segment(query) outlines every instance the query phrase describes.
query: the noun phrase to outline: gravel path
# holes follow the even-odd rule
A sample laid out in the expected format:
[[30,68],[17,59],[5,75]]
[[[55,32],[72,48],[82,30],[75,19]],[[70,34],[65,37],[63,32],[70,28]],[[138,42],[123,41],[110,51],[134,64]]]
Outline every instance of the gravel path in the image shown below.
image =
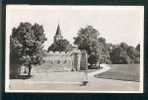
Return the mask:
[[106,64],[101,64],[102,69],[97,70],[93,72],[88,73],[88,78],[89,76],[90,80],[93,78],[97,79],[94,77],[96,74],[99,74],[107,71],[111,68]]
[[109,65],[103,64],[100,66],[103,67],[103,68],[94,72],[92,72],[88,73],[88,81],[89,81],[87,85],[85,86],[81,86],[81,84],[77,83],[78,84],[74,84],[56,83],[51,83],[33,82],[26,80],[11,80],[10,83],[10,89],[13,90],[27,90],[25,91],[34,90],[40,92],[50,91],[57,92],[57,89],[60,93],[60,91],[64,92],[69,91],[77,92],[82,91],[96,91],[94,92],[103,91],[107,92],[106,91],[115,93],[119,93],[116,91],[124,92],[129,91],[127,92],[139,91],[140,84],[139,83],[139,82],[128,81],[116,80],[109,79],[97,78],[93,76],[95,75],[104,72],[110,69]]

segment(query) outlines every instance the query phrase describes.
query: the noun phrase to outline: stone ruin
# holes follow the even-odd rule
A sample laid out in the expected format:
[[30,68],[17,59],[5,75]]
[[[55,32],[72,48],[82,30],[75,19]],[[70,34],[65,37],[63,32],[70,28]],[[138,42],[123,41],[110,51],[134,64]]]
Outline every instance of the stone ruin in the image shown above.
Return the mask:
[[[79,49],[74,49],[73,51],[69,52],[57,52],[59,51],[53,52],[51,51],[47,52],[46,56],[44,57],[45,65],[49,67],[52,66],[54,66],[53,69],[57,68],[56,69],[56,70],[71,71],[80,71],[81,69],[84,70],[87,65],[86,62],[87,64],[87,57],[86,52],[78,50]],[[58,65],[58,69],[57,67]]]

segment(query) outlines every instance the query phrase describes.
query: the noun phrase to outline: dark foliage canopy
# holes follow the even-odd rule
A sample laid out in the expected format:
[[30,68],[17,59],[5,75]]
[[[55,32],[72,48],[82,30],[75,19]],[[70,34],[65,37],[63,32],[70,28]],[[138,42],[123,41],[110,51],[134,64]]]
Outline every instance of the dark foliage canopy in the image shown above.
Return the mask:
[[70,44],[68,40],[64,39],[60,39],[62,40],[59,40],[55,42],[52,44],[51,45],[48,49],[48,51],[61,51],[59,52],[63,51],[66,52],[72,49],[72,45]]
[[43,49],[43,44],[46,40],[46,38],[44,32],[43,26],[36,23],[33,25],[27,22],[23,23],[19,23],[21,24],[16,28],[13,28],[12,33],[12,35],[10,37],[10,62],[12,65],[15,64],[23,64],[28,65],[33,64],[37,64],[41,63],[42,59]]
[[91,26],[86,26],[88,27],[82,28],[80,29],[77,34],[79,35],[73,39],[75,39],[74,44],[78,45],[79,49],[83,50],[83,49],[87,51],[88,55],[88,61],[90,64],[103,63],[123,64],[138,63],[140,63],[140,45],[139,43],[136,47],[130,46],[127,43],[123,42],[119,43],[121,44],[117,44],[115,45],[110,43],[106,43],[106,39],[102,37],[99,37],[99,32]]

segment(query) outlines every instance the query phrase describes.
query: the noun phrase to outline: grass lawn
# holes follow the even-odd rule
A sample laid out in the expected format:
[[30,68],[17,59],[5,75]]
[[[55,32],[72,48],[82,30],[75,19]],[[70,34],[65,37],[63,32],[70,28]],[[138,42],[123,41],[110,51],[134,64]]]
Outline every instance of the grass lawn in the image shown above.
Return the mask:
[[72,66],[71,66],[67,64],[68,65],[60,64],[50,64],[52,65],[46,64],[42,64],[44,65],[34,66],[32,68],[32,78],[31,76],[30,81],[34,81],[34,82],[38,81],[43,82],[41,81],[56,82],[81,82],[83,78],[83,73],[81,72],[73,72],[64,70],[64,68],[70,68],[70,70]]
[[37,65],[32,67],[32,73],[46,73],[56,71],[54,72],[59,72],[64,71],[64,68],[71,69],[71,65],[65,64],[67,65],[63,64],[43,64],[41,65]]
[[114,64],[110,65],[111,69],[108,71],[94,76],[98,78],[115,79],[118,80],[133,81],[139,81],[140,79],[140,65],[138,64]]

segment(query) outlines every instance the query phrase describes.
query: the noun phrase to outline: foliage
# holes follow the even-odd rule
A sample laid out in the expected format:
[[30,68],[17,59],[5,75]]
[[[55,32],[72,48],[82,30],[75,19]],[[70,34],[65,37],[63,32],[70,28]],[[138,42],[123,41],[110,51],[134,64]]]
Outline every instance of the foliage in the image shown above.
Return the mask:
[[80,29],[77,34],[79,35],[73,39],[75,39],[74,44],[78,45],[78,48],[82,50],[86,50],[88,55],[88,61],[91,65],[99,63],[104,63],[123,64],[136,63],[140,63],[140,44],[137,45],[135,49],[134,47],[128,45],[127,43],[123,42],[122,42],[118,45],[119,44],[115,45],[110,43],[106,43],[106,39],[102,37],[97,37],[99,36],[99,32],[91,26],[86,26],[88,27],[82,28]]
[[92,65],[98,63],[112,63],[123,64],[136,63],[140,63],[140,44],[139,46],[138,44],[136,48],[130,46],[126,43],[125,42],[121,42],[119,45],[115,45],[108,43],[106,43],[106,39],[102,37],[97,37],[99,36],[99,32],[91,26],[86,26],[88,27],[82,28],[80,29],[77,34],[79,35],[73,39],[75,39],[74,44],[78,45],[78,48],[82,50],[86,50],[88,55],[88,62]]
[[[100,52],[99,52],[98,48],[99,50],[99,45],[98,40],[99,32],[91,26],[86,26],[88,27],[82,28],[80,29],[77,34],[79,35],[73,39],[75,39],[74,44],[78,45],[78,48],[81,50],[86,50],[87,54],[89,55],[88,60],[89,63],[92,64],[96,64],[99,58],[99,56],[98,58]],[[94,60],[91,60],[92,59]]]
[[137,44],[136,49],[136,50],[140,51],[140,44]]
[[71,50],[72,46],[73,45],[70,45],[69,41],[65,40],[67,39],[62,39],[60,40],[59,40],[55,42],[52,44],[51,45],[48,49],[48,51],[67,51]]
[[130,46],[126,43],[125,42],[121,42],[120,45],[115,45],[108,43],[106,43],[106,39],[102,37],[97,37],[99,36],[99,32],[91,26],[86,26],[88,27],[82,28],[78,31],[78,35],[75,39],[74,43],[77,45],[78,45],[79,49],[84,50],[82,49],[86,50],[89,56],[88,58],[88,62],[92,65],[92,64],[101,63],[115,63],[119,64],[138,63],[140,62],[140,45],[136,45],[138,46],[135,48]]
[[137,50],[135,50],[137,49],[131,46],[126,45],[128,44],[122,42],[122,43],[119,44],[121,45],[116,45],[116,47],[112,49],[111,53],[110,54],[111,60],[113,64],[125,64],[136,63],[140,63],[140,52]]
[[44,32],[43,26],[35,23],[34,25],[31,24],[27,22],[23,23],[19,23],[21,24],[16,28],[14,28],[13,27],[12,34],[10,37],[10,61],[11,65],[15,64],[15,65],[19,64],[20,65],[25,64],[23,65],[30,66],[32,64],[40,64],[42,61],[43,48],[43,44],[46,40],[46,38]]
[[105,38],[101,37],[98,38],[99,47],[100,55],[99,54],[100,60],[99,62],[102,63],[109,63],[107,64],[111,63],[110,56],[110,54],[109,49],[110,49],[109,45],[107,45]]
[[[97,38],[99,34],[99,32],[91,26],[87,26],[86,28],[81,28],[77,34],[79,35],[73,39],[75,39],[74,44],[78,45],[79,49],[85,49],[87,52],[88,53],[90,54],[91,45],[94,47],[96,47],[96,42],[97,44],[96,40],[97,42]],[[94,44],[95,46],[93,46]]]
[[99,57],[98,59],[99,56],[95,54],[90,54],[89,58],[88,56],[88,61],[91,65],[95,64],[96,65],[98,61]]

